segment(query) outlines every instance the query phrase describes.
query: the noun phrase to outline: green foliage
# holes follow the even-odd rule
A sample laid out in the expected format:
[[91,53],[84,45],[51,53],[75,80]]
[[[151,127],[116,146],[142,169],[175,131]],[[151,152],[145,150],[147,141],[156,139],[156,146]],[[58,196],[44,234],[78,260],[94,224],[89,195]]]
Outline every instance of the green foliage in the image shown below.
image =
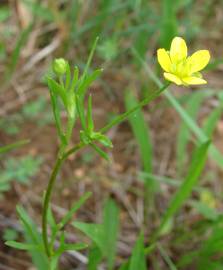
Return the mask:
[[90,250],[89,258],[88,269],[92,270],[96,270],[98,265],[103,258],[105,258],[107,263],[107,269],[111,270],[114,269],[117,241],[118,232],[119,224],[119,211],[117,206],[113,200],[109,199],[106,203],[104,209],[104,213],[103,220],[102,224],[91,224],[79,222],[73,222],[74,227],[80,230],[88,236],[93,242],[92,246]]
[[162,231],[166,224],[182,206],[185,201],[190,195],[193,189],[193,188],[197,183],[200,175],[205,165],[207,156],[207,152],[210,144],[210,142],[207,142],[202,144],[195,150],[188,173],[185,179],[176,193],[172,198],[170,204],[163,217],[160,225],[158,229],[158,233]]
[[15,241],[18,237],[18,232],[14,229],[8,228],[4,230],[3,236],[3,240],[6,241]]
[[105,40],[98,48],[98,51],[100,55],[105,61],[109,61],[113,60],[117,57],[118,53],[118,45],[116,40],[114,39],[107,39],[109,40]]
[[138,239],[133,250],[132,255],[130,259],[128,270],[133,270],[137,269],[146,270],[147,268],[146,264],[146,260],[144,252],[144,239],[143,234],[141,234]]
[[[74,214],[83,204],[89,197],[92,193],[87,193],[82,196],[78,202],[74,203],[72,207],[62,219],[59,223],[56,223],[53,214],[50,209],[48,213],[48,218],[50,226],[52,239],[51,240],[52,257],[49,263],[45,253],[41,232],[37,228],[36,224],[32,220],[32,219],[28,214],[22,207],[18,206],[17,211],[22,226],[25,242],[21,242],[13,241],[16,239],[6,239],[6,245],[14,248],[28,251],[31,254],[34,265],[36,266],[38,270],[46,270],[44,269],[57,270],[58,260],[62,253],[66,251],[73,250],[80,250],[84,249],[88,246],[83,243],[79,243],[71,244],[66,242],[64,227],[72,218]],[[55,246],[57,240],[59,241],[59,245],[55,250]]]
[[18,141],[18,142],[7,145],[0,147],[0,154],[2,154],[8,152],[17,148],[30,142],[28,141],[30,140],[21,140],[23,141]]
[[36,175],[39,170],[42,163],[42,159],[38,157],[36,158],[31,157],[33,156],[26,156],[19,159],[15,158],[10,158],[5,160],[4,165],[4,169],[5,170],[0,173],[0,192],[5,192],[9,190],[10,189],[10,185],[12,181],[16,181],[23,184],[29,184],[32,177]]
[[7,7],[1,7],[0,10],[0,22],[3,22],[8,19],[11,15],[11,10]]

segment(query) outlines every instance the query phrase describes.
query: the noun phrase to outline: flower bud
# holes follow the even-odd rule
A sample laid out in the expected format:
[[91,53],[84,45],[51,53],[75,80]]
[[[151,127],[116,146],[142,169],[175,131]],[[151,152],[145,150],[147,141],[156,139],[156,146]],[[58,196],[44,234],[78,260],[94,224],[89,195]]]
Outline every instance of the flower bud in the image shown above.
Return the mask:
[[53,68],[54,73],[59,76],[60,76],[66,73],[66,71],[67,63],[65,59],[61,58],[56,58],[58,59],[55,59],[52,66]]

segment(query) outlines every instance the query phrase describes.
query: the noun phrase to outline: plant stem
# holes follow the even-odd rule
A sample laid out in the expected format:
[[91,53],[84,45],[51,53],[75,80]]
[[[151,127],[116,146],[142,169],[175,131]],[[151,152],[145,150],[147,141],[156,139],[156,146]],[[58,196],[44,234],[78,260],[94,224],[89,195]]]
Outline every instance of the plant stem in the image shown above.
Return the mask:
[[42,233],[43,241],[46,253],[48,257],[51,257],[51,252],[49,246],[47,231],[47,216],[49,208],[51,196],[54,184],[58,173],[64,160],[62,156],[61,158],[59,154],[55,164],[49,180],[46,192],[44,198],[43,206],[42,219]]
[[160,95],[163,91],[167,89],[170,84],[170,83],[165,84],[167,85],[162,86],[159,90],[154,92],[149,96],[138,103],[136,106],[113,119],[111,122],[101,129],[100,130],[99,132],[104,133],[106,132],[115,125],[119,124],[120,123],[130,116],[133,113],[139,109],[143,107],[148,104]]
[[[44,198],[42,216],[42,233],[43,241],[46,253],[49,258],[50,258],[52,254],[51,253],[50,247],[48,239],[47,228],[47,217],[49,209],[52,192],[56,178],[61,167],[63,163],[68,157],[70,155],[76,152],[84,146],[84,144],[83,143],[79,143],[71,149],[66,152],[62,155],[58,155],[50,177],[46,191]],[[59,152],[60,154],[60,149]]]

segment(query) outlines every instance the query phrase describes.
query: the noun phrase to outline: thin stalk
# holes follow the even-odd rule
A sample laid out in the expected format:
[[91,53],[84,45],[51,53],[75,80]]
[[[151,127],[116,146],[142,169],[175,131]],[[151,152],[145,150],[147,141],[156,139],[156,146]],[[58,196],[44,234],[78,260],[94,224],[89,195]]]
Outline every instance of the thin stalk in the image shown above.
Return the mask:
[[163,91],[167,89],[170,84],[171,83],[167,83],[167,84],[163,86],[157,91],[156,91],[146,98],[141,101],[134,107],[128,111],[124,112],[126,113],[121,114],[118,116],[108,124],[99,131],[99,132],[104,133],[106,132],[115,125],[119,124],[120,123],[130,116],[133,113],[142,107],[143,107],[152,101],[160,95]]
[[43,206],[42,219],[42,233],[43,241],[46,253],[49,258],[52,256],[49,245],[47,230],[47,216],[50,203],[51,196],[55,181],[62,164],[64,160],[64,158],[59,155],[58,155],[57,159],[50,177],[47,188],[44,198]]
[[84,144],[83,143],[79,143],[71,149],[66,152],[62,155],[58,155],[57,159],[53,168],[48,184],[44,198],[42,216],[42,233],[43,241],[46,253],[49,258],[50,258],[52,254],[51,255],[50,245],[48,240],[47,227],[48,227],[47,216],[49,209],[51,197],[56,178],[57,178],[58,173],[63,163],[68,157],[70,155],[76,152],[84,146]]

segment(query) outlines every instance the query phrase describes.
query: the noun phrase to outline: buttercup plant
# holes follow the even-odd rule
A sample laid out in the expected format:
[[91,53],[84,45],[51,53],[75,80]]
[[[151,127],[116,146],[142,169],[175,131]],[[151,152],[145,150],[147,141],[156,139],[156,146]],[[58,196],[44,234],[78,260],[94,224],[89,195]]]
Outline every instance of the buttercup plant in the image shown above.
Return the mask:
[[[108,155],[100,146],[111,148],[113,143],[105,134],[109,129],[118,124],[142,107],[148,104],[162,93],[171,84],[169,83],[154,92],[131,109],[113,119],[110,123],[98,131],[95,132],[92,109],[92,95],[87,95],[87,91],[92,83],[101,75],[103,69],[98,69],[89,74],[89,68],[97,42],[96,40],[93,46],[86,65],[82,75],[80,75],[78,67],[72,68],[66,60],[62,58],[54,60],[52,67],[54,72],[55,78],[49,77],[47,79],[58,137],[59,141],[58,153],[56,159],[43,199],[42,226],[41,238],[34,230],[26,213],[20,206],[17,209],[21,222],[33,243],[20,243],[13,241],[6,242],[10,246],[30,251],[37,250],[43,255],[47,266],[46,269],[53,270],[58,269],[58,261],[63,252],[70,250],[78,250],[87,248],[86,243],[80,243],[70,244],[66,243],[66,232],[64,228],[67,223],[71,221],[73,215],[84,202],[88,199],[91,194],[87,193],[76,203],[71,208],[65,216],[57,223],[54,218],[50,205],[54,184],[62,165],[67,158],[84,147],[89,146],[103,158],[109,159]],[[210,57],[208,51],[200,51],[188,58],[186,45],[183,39],[176,37],[173,41],[171,47],[170,52],[166,52],[163,48],[158,50],[158,60],[162,67],[165,71],[164,76],[169,80],[180,85],[196,84],[206,82],[196,73],[200,70],[208,63]],[[81,121],[80,142],[72,147],[70,146],[74,127],[77,119]],[[62,121],[61,114],[62,109],[58,102],[62,103],[64,109],[66,113],[66,122]],[[84,107],[86,96],[88,99],[87,108]]]

